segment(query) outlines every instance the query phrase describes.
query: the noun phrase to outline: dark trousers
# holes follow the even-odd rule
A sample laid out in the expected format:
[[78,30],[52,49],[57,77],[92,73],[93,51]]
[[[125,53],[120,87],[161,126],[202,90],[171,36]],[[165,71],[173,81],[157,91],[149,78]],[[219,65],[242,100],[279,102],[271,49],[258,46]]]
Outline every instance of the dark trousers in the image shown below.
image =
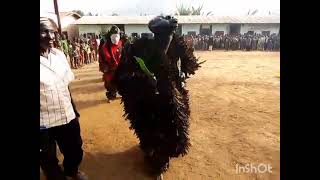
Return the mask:
[[[40,130],[40,165],[42,169],[48,180],[64,180],[65,176],[72,176],[77,174],[79,166],[82,160],[83,155],[82,144],[82,139],[80,133],[80,127],[78,117],[65,125],[49,128],[50,129]],[[64,173],[58,164],[58,160],[56,156],[56,142],[60,150],[64,157],[63,165],[64,169]]]
[[116,98],[117,96],[117,89],[116,85],[112,82],[109,82],[105,81],[104,84],[104,86],[107,90],[106,94],[108,99],[111,99],[109,100]]
[[104,85],[106,89],[107,90],[106,95],[109,100],[115,99],[116,98],[117,90],[116,84],[112,81],[106,81],[105,79],[104,84]]

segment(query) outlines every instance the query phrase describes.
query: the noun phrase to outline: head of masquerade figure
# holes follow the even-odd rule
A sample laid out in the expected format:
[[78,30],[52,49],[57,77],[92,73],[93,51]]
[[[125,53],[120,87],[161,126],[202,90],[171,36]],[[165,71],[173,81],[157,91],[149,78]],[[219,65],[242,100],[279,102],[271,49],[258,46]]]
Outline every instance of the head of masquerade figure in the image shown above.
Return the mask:
[[148,26],[151,32],[155,33],[156,34],[170,34],[174,32],[178,26],[178,22],[177,19],[171,16],[158,16],[149,21]]
[[51,48],[53,48],[55,37],[55,32],[57,32],[57,28],[58,29],[56,25],[53,21],[48,18],[42,17],[40,17],[40,50],[45,51],[46,51]]
[[120,40],[120,30],[116,25],[112,25],[112,26],[109,31],[108,33],[108,37],[110,37],[110,40],[112,44],[117,45],[118,45],[118,44]]

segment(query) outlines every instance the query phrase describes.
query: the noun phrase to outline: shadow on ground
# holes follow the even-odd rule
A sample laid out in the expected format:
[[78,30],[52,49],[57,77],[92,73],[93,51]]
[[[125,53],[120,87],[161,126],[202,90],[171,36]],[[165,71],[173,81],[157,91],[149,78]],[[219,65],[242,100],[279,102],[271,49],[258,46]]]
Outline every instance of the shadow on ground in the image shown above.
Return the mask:
[[142,151],[140,150],[138,146],[133,146],[133,147],[123,152],[113,153],[107,154],[109,153],[93,153],[89,152],[85,153],[83,161],[81,165],[81,169],[87,173],[90,179],[97,180],[150,180],[154,179],[148,172],[147,165],[144,160]]

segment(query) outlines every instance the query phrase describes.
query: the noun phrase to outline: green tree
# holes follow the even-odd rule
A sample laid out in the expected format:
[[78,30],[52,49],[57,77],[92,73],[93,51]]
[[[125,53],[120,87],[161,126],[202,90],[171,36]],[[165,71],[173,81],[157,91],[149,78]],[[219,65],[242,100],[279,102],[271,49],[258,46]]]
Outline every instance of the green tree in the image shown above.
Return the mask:
[[177,5],[176,7],[177,13],[176,11],[175,15],[191,15],[192,13],[191,9],[184,4],[179,4],[181,5]]
[[203,9],[203,3],[201,6],[197,7],[191,6],[191,8],[189,4],[189,6],[185,4],[181,4],[176,6],[176,11],[175,15],[204,15],[209,16],[207,15],[212,15],[212,11],[206,13],[206,14],[202,11]]

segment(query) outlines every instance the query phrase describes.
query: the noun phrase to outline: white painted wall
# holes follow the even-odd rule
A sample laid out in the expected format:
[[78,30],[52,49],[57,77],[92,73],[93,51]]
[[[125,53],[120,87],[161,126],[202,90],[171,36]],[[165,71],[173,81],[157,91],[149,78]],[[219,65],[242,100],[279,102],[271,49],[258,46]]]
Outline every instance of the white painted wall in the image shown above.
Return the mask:
[[77,26],[78,25],[71,24],[69,25],[68,26],[65,31],[67,31],[69,40],[73,40],[74,37],[78,37],[79,35],[79,31],[77,30],[79,30]]
[[61,19],[61,25],[62,29],[67,29],[67,27],[73,23],[73,22],[77,20],[78,19],[73,16],[66,16],[62,18]]
[[189,31],[195,31],[197,35],[198,33],[199,35],[200,28],[200,24],[182,24],[182,34],[186,35],[186,33],[187,35]]
[[212,24],[212,34],[214,35],[216,31],[224,31],[224,34],[228,34],[229,32],[229,25],[227,24]]
[[[104,32],[108,31],[111,27],[111,25],[78,25],[79,29],[79,34],[89,33],[93,33],[100,34],[100,32]],[[124,25],[125,31],[125,32],[129,37],[131,34],[132,33],[140,33],[138,34],[145,33],[151,33],[151,31],[149,30],[147,25],[134,25],[128,24],[130,25]]]
[[274,33],[278,33],[279,32],[280,24],[244,24],[242,25],[241,26],[241,31],[240,29],[241,34],[246,33],[249,31],[254,31],[256,33],[261,33],[263,31],[270,31],[270,34]]
[[[241,27],[240,31],[243,35],[243,33],[247,33],[249,31],[253,31],[257,33],[261,33],[263,31],[270,31],[271,35],[273,33],[278,33],[280,26],[280,24],[242,24]],[[111,25],[78,25],[79,31],[79,35],[86,33],[93,33],[100,34],[100,32],[105,32],[110,29]],[[128,25],[124,25],[125,31],[125,33],[129,36],[133,33],[151,33],[147,25],[136,25],[130,24]],[[182,34],[186,34],[190,31],[194,31],[198,34],[199,34],[200,28],[200,24],[182,24]],[[217,31],[223,31],[226,33],[224,34],[229,33],[230,29],[230,25],[228,24],[212,24],[212,34],[214,34],[216,30]]]
[[102,30],[102,26],[100,25],[78,25],[79,31],[79,35],[87,33],[91,33],[100,34],[100,33]]
[[147,25],[139,25],[127,24],[129,25],[124,25],[125,33],[126,34],[129,36],[131,36],[132,33],[139,33],[141,36],[141,33],[152,33],[149,29]]
[[79,36],[79,34],[78,27],[74,24],[72,23],[78,19],[73,16],[66,16],[61,19],[61,23],[62,31],[67,31],[68,35],[68,37],[70,40],[74,38],[75,37]]

